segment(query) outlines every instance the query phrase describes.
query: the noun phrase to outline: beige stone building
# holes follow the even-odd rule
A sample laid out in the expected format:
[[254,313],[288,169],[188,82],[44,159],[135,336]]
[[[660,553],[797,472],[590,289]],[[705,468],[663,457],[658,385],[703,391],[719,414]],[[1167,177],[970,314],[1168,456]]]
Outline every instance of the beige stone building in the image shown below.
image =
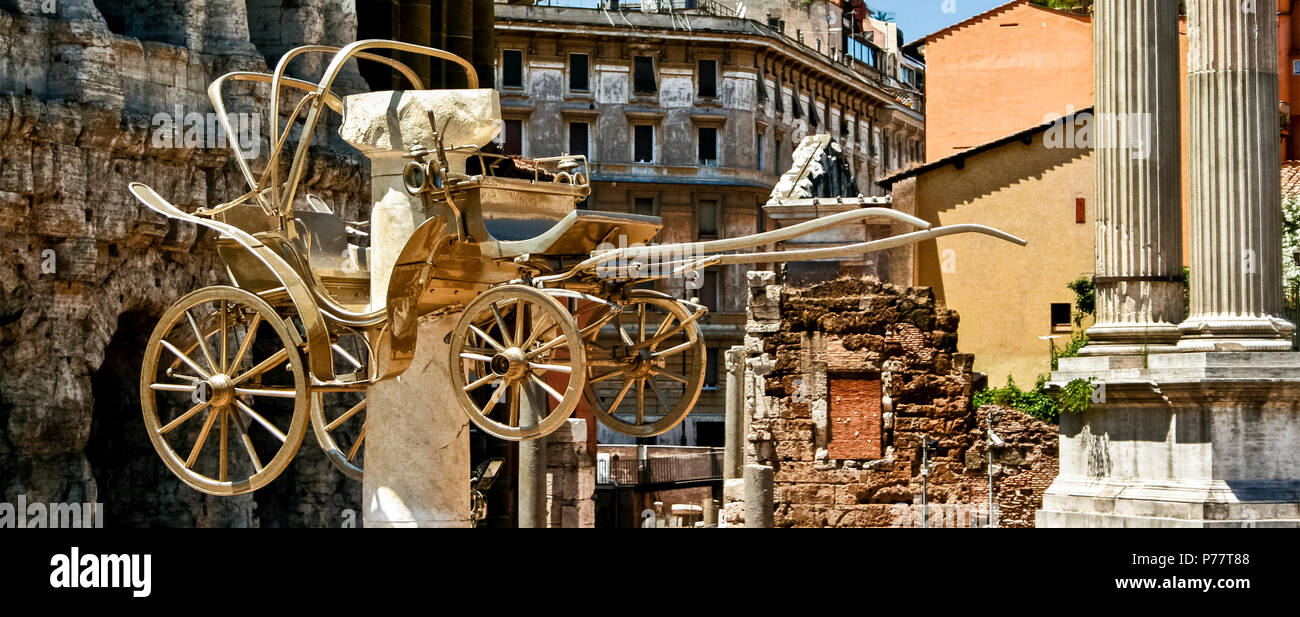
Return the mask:
[[988,374],[990,385],[1003,385],[1010,374],[1021,387],[1032,386],[1037,376],[1049,372],[1049,341],[1042,337],[1059,337],[1055,343],[1064,344],[1076,328],[1071,319],[1076,295],[1065,285],[1094,271],[1094,219],[1093,150],[1059,139],[1083,125],[1091,115],[1091,107],[1054,122],[1044,123],[884,179],[881,184],[892,189],[894,207],[938,225],[969,223],[991,225],[1029,241],[1026,247],[991,241],[979,235],[954,235],[891,251],[891,277],[895,284],[933,287],[936,300],[960,314],[958,351],[975,355],[974,370]]
[[[868,194],[885,195],[874,181],[921,159],[924,123],[917,97],[899,97],[899,84],[877,68],[807,39],[801,44],[785,23],[813,7],[747,8],[747,18],[739,18],[731,7],[709,2],[650,13],[623,2],[618,10],[603,10],[595,2],[583,7],[496,4],[497,72],[507,152],[535,158],[581,152],[590,158],[594,191],[586,208],[662,216],[665,227],[657,241],[670,243],[733,237],[774,229],[777,224],[761,210],[780,174],[791,166],[793,148],[808,134],[829,133],[843,148],[859,188]],[[713,311],[702,325],[711,357],[705,392],[687,422],[656,440],[663,444],[723,445],[721,350],[742,343],[748,267],[710,268],[695,295]],[[630,439],[601,427],[598,441],[619,444]],[[664,281],[662,290],[685,294],[681,281]]]

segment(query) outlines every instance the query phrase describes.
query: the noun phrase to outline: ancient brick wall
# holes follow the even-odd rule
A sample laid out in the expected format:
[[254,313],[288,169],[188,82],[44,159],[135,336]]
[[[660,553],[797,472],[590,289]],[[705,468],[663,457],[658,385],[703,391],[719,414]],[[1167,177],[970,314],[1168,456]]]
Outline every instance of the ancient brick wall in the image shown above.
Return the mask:
[[[929,288],[902,289],[868,278],[843,278],[802,288],[779,287],[772,272],[751,275],[751,304],[747,343],[746,404],[749,419],[747,461],[775,467],[775,525],[805,527],[921,526],[922,438],[938,440],[928,456],[930,467],[926,482],[931,526],[975,526],[987,524],[986,409],[977,411],[971,407],[973,356],[957,353],[957,313],[937,305]],[[1002,526],[1031,526],[1043,492],[1056,473],[1056,429],[1012,410],[999,410],[1000,421],[995,428],[1007,445],[994,449],[996,491]],[[734,525],[744,509],[733,501],[724,507],[724,521]]]
[[[164,21],[169,3],[12,0],[0,3],[0,501],[12,503],[22,494],[31,502],[104,502],[106,526],[337,526],[347,508],[359,512],[360,486],[336,473],[308,435],[293,466],[272,485],[250,496],[214,498],[191,491],[165,469],[147,440],[138,399],[139,366],[147,337],[164,309],[190,290],[227,282],[210,233],[154,214],[128,195],[127,182],[144,181],[185,211],[231,199],[248,190],[227,149],[208,135],[179,142],[156,139],[160,116],[208,114],[207,83],[229,70],[268,71],[256,37],[250,40],[244,2],[189,0],[175,23]],[[369,201],[368,170],[358,154],[340,149],[330,130],[322,129],[317,154],[306,174],[305,186],[352,220]],[[302,26],[349,19],[339,2],[308,0],[274,17],[278,26],[310,38],[297,43],[337,43],[355,38],[355,20],[331,29]],[[227,101],[231,112],[260,116],[254,174],[263,169],[268,151],[267,89],[234,88]],[[128,35],[113,31],[99,7],[129,8]],[[340,79],[344,87],[360,83],[354,70]]]

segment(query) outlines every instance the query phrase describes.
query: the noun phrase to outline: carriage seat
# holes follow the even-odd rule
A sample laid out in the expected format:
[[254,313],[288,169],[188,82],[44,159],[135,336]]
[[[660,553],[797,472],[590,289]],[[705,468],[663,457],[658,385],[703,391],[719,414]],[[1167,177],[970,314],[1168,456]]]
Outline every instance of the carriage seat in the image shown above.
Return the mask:
[[478,242],[483,255],[490,258],[513,258],[528,254],[537,255],[586,257],[602,243],[609,243],[618,248],[635,244],[645,244],[654,239],[662,228],[660,217],[614,212],[606,212],[574,209],[541,233],[526,239],[514,240],[500,239],[511,235],[501,223],[487,225],[488,229],[495,232],[492,239]]

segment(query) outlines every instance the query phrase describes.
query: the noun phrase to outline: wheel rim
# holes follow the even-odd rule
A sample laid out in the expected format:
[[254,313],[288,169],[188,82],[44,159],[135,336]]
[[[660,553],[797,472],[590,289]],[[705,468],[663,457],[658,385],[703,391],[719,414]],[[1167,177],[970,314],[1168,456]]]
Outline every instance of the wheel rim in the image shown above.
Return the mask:
[[[704,345],[695,322],[686,323],[691,314],[676,301],[656,294],[637,293],[632,296],[621,314],[612,321],[615,338],[602,345],[597,335],[588,339],[586,352],[588,365],[585,395],[597,418],[612,430],[634,437],[650,437],[667,432],[682,422],[694,406],[702,389],[706,370]],[[633,349],[636,345],[648,341],[652,343],[640,349]],[[652,341],[662,333],[668,335],[659,342]]]
[[149,340],[142,366],[141,397],[144,419],[150,440],[168,468],[189,486],[212,495],[236,495],[260,489],[284,471],[297,451],[309,423],[307,378],[290,328],[267,303],[250,293],[231,287],[210,287],[185,296],[164,314]]
[[[583,346],[572,318],[559,302],[537,289],[520,285],[505,285],[481,294],[467,306],[452,336],[450,363],[452,380],[457,398],[473,422],[488,434],[507,440],[518,441],[541,438],[559,428],[574,410],[581,396],[585,379]],[[523,403],[525,397],[534,395],[547,402],[535,423],[529,425]]]
[[[311,421],[313,433],[318,443],[336,469],[353,480],[362,481],[364,465],[364,442],[366,434],[366,411],[367,399],[365,390],[341,392],[315,392],[312,397]],[[368,376],[370,352],[362,334],[346,329],[332,344],[334,366],[347,368],[354,373],[347,381]]]

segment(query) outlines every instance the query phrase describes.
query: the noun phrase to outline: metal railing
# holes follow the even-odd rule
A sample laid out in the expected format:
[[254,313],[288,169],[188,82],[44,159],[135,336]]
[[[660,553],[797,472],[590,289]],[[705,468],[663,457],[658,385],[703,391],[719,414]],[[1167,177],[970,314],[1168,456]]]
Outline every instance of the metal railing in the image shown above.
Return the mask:
[[717,480],[721,480],[723,475],[723,451],[653,457],[644,459],[622,458],[610,461],[610,479],[612,483],[621,486],[628,486],[650,484],[668,484]]

